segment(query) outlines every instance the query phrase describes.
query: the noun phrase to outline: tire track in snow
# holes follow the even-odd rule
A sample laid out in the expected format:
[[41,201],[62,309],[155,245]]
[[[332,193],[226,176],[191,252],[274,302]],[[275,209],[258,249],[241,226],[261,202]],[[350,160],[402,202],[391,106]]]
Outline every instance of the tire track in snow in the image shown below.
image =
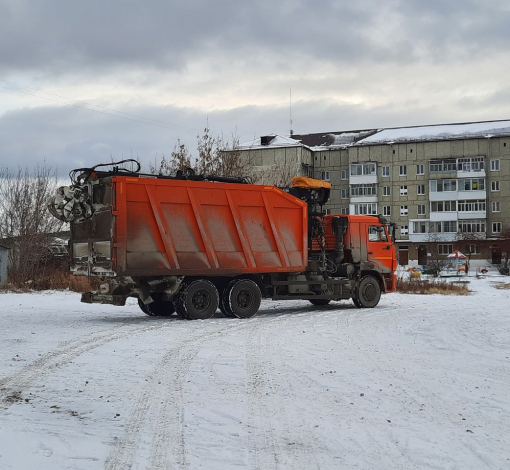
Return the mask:
[[4,411],[20,399],[22,392],[56,369],[71,363],[74,359],[83,354],[97,348],[114,341],[162,328],[169,323],[160,321],[158,324],[139,328],[128,331],[113,331],[110,329],[94,333],[86,338],[67,341],[62,343],[59,348],[46,353],[14,374],[0,379],[0,412]]
[[140,453],[140,440],[148,426],[152,441],[145,447],[150,447],[148,454],[148,468],[156,470],[175,468],[185,469],[189,467],[186,458],[186,447],[183,418],[183,383],[195,357],[207,341],[249,328],[256,319],[244,320],[240,323],[235,320],[224,320],[235,325],[227,328],[223,322],[212,331],[204,331],[204,325],[198,324],[193,335],[184,337],[165,351],[164,355],[147,378],[147,383],[139,395],[133,407],[129,421],[125,427],[124,436],[119,440],[105,466],[106,470],[130,469]]
[[[278,351],[270,350],[268,339],[273,338],[279,333],[273,327],[283,328],[289,322],[295,321],[289,315],[283,320],[274,325],[274,321],[265,322],[250,332],[247,351],[248,385],[249,402],[248,435],[250,450],[249,455],[251,468],[258,470],[271,470],[279,467],[308,470],[320,468],[315,451],[318,444],[306,423],[298,416],[293,415],[291,420],[281,401],[275,404],[274,397],[281,394],[286,384],[276,380],[276,367],[273,363],[279,359]],[[277,427],[284,432],[277,434]]]

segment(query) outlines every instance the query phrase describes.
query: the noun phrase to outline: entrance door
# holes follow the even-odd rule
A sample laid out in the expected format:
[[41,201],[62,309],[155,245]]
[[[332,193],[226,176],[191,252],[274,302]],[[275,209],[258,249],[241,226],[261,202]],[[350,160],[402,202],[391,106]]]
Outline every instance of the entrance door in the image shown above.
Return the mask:
[[427,263],[427,247],[424,245],[419,245],[418,250],[418,264],[422,266],[425,266]]
[[492,247],[492,264],[501,264],[502,256],[502,252],[500,247],[497,246],[493,246],[495,247]]
[[409,260],[409,255],[408,246],[404,246],[403,245],[399,246],[398,256],[399,264],[403,266],[408,264]]

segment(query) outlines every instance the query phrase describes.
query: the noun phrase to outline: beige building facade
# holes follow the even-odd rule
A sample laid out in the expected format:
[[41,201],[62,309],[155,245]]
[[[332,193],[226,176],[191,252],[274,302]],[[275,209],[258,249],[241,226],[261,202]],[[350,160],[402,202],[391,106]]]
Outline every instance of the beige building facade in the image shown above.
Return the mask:
[[268,136],[241,146],[241,151],[255,159],[261,171],[287,167],[299,174],[330,181],[332,185],[331,197],[325,208],[330,213],[355,214],[380,214],[398,225],[396,236],[400,263],[425,266],[432,258],[444,257],[456,249],[468,255],[473,262],[499,264],[506,245],[500,240],[506,228],[510,228],[510,121],[483,122],[298,135],[290,137]]

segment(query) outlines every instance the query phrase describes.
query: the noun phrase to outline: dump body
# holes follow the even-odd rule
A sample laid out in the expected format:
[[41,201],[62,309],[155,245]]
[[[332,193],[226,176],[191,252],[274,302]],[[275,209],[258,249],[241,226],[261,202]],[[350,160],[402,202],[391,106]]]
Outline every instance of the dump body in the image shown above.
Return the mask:
[[103,205],[90,219],[71,223],[73,270],[76,274],[149,277],[162,276],[218,276],[232,274],[257,273],[296,272],[305,271],[308,261],[307,220],[307,207],[306,203],[272,186],[190,181],[141,177],[114,176],[100,180],[94,188],[94,200],[101,199]]

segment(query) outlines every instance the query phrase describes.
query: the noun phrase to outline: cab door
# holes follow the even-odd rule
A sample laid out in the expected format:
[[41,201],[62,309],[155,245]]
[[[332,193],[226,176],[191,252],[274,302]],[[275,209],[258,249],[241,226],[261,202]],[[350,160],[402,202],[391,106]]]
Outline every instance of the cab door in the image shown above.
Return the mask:
[[396,270],[396,263],[395,248],[391,240],[387,231],[387,227],[380,225],[367,225],[366,227],[367,241],[367,260],[378,266],[381,272],[391,272]]

